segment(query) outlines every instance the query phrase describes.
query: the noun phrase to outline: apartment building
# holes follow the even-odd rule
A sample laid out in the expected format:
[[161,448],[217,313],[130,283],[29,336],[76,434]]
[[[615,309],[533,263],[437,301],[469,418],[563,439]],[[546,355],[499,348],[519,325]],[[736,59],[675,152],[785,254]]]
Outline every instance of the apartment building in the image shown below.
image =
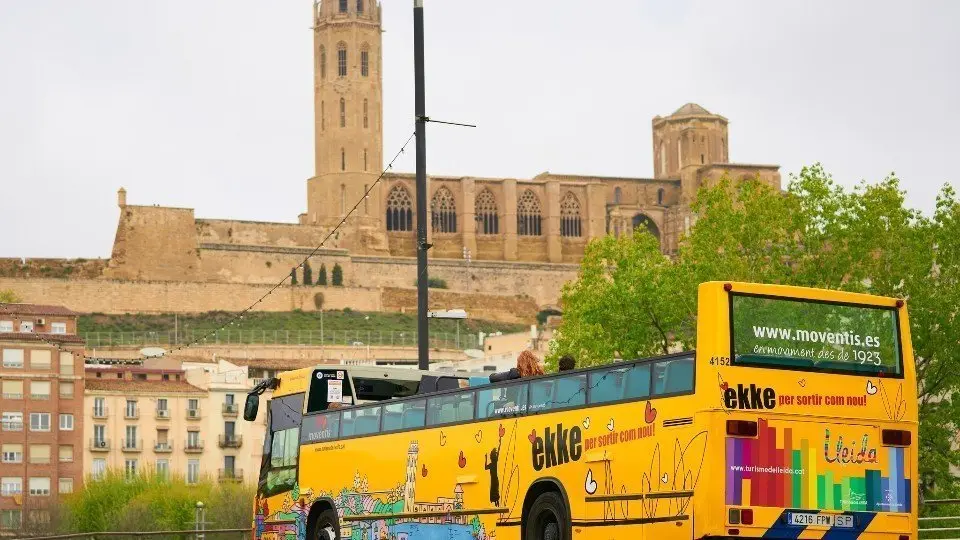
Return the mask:
[[0,451],[0,530],[18,530],[27,525],[41,525],[50,520],[50,510],[57,505],[57,497],[79,488],[83,478],[82,463],[79,459],[84,425],[82,406],[84,389],[83,368],[84,342],[77,334],[77,313],[61,306],[15,304],[0,304],[0,386],[2,390],[0,397]]

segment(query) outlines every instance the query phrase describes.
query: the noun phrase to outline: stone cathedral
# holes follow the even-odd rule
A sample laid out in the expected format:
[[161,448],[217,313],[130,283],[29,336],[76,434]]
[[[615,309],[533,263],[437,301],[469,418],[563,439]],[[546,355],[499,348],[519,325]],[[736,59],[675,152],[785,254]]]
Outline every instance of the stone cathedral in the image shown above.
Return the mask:
[[[123,189],[118,197],[121,211],[112,257],[103,276],[118,279],[269,283],[310,253],[361,199],[362,203],[315,258],[328,264],[340,263],[349,286],[412,286],[415,279],[415,175],[388,172],[365,200],[362,195],[375,184],[384,166],[383,133],[381,6],[376,0],[324,0],[313,5],[315,172],[307,181],[306,209],[293,224],[195,218],[191,209],[128,205]],[[665,254],[676,250],[679,238],[695,219],[688,207],[698,188],[726,176],[732,179],[758,178],[779,190],[779,166],[730,163],[727,119],[690,102],[667,116],[652,119],[654,169],[652,177],[603,177],[543,173],[531,178],[495,178],[428,176],[431,275],[449,280],[452,289],[533,295],[542,306],[556,302],[562,283],[574,277],[586,245],[592,238],[644,228],[659,238]]]

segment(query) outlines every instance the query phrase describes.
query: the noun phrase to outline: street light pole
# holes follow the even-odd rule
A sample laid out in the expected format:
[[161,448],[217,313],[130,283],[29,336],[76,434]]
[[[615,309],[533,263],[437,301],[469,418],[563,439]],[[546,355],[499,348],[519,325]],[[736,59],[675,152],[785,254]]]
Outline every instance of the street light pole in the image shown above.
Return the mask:
[[414,0],[414,37],[416,148],[416,184],[417,258],[417,310],[418,317],[417,321],[418,367],[422,370],[429,370],[429,340],[427,312],[428,308],[428,289],[427,252],[426,223],[427,219],[426,158],[425,128],[426,124],[424,79],[424,35],[423,0]]

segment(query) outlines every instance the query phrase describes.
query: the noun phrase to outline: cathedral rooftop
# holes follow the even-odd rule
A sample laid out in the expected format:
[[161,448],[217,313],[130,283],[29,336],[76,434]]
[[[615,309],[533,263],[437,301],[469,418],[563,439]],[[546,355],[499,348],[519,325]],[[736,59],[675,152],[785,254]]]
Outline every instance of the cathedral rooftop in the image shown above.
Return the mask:
[[671,116],[692,115],[711,115],[711,113],[701,106],[695,103],[690,102],[684,105],[675,111]]

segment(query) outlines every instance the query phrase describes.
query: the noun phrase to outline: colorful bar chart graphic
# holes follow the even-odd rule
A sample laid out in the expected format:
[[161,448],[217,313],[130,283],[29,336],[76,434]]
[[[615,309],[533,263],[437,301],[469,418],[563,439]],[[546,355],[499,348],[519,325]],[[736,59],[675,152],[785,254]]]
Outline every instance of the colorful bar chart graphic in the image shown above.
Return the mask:
[[761,418],[757,438],[743,438],[727,437],[726,442],[726,503],[730,505],[850,511],[873,511],[910,512],[911,479],[905,477],[905,449],[897,447],[880,447],[877,463],[852,464],[828,463],[824,453],[832,450],[824,446],[825,433],[816,441],[795,437],[792,427],[782,427],[782,446],[777,446],[778,429]]

